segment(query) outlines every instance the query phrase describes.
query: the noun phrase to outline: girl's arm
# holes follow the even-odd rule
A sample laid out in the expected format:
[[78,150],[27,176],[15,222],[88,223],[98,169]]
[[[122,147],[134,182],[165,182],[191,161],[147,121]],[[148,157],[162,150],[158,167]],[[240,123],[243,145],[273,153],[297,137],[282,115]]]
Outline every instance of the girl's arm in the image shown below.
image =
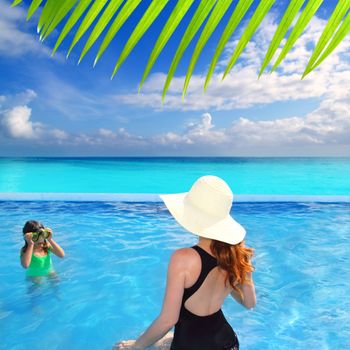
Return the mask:
[[51,229],[47,229],[49,232],[50,230],[50,235],[48,239],[48,241],[50,244],[52,248],[52,253],[61,258],[63,258],[65,255],[64,251],[60,246],[60,245],[53,240],[53,234]]
[[31,238],[31,233],[27,233],[25,236],[25,239],[27,243],[27,248],[25,252],[23,254],[21,249],[21,264],[24,268],[28,268],[31,262],[31,260],[33,252],[34,243]]
[[185,277],[187,269],[185,256],[187,252],[183,249],[181,249],[172,254],[168,268],[167,283],[165,295],[162,308],[160,315],[156,318],[146,331],[140,336],[132,346],[133,349],[144,349],[153,344],[166,335],[169,330],[177,323],[179,317],[184,289],[185,283]]

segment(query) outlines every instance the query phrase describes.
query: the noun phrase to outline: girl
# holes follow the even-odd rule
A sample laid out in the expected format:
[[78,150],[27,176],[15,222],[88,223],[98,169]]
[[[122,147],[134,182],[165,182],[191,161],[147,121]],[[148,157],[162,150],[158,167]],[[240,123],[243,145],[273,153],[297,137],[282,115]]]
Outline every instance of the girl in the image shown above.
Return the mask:
[[26,222],[23,228],[23,233],[25,241],[25,245],[21,249],[20,254],[22,266],[27,269],[26,276],[34,278],[42,276],[51,276],[55,274],[50,254],[51,252],[62,259],[65,254],[63,249],[53,239],[53,233],[50,228],[46,228],[38,221],[31,220]]
[[121,341],[114,347],[118,349],[145,349],[163,338],[164,350],[169,342],[169,330],[175,325],[174,335],[170,346],[170,350],[239,350],[239,342],[236,334],[222,313],[221,307],[226,297],[230,296],[247,308],[253,308],[256,303],[255,289],[252,277],[253,267],[251,263],[253,249],[245,247],[244,242],[246,231],[241,225],[230,216],[233,195],[228,185],[221,179],[215,176],[203,176],[196,181],[189,192],[176,194],[161,195],[162,199],[173,216],[185,229],[199,237],[198,244],[190,248],[183,248],[174,252],[169,262],[166,290],[161,313],[144,333],[136,340]]

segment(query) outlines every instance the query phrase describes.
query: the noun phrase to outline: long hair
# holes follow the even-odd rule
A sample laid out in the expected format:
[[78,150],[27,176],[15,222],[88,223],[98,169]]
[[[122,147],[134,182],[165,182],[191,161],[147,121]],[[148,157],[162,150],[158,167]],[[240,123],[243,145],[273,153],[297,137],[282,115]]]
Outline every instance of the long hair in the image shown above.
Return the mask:
[[225,280],[225,283],[229,282],[233,289],[239,293],[243,299],[243,295],[241,291],[236,285],[242,285],[246,282],[252,282],[247,279],[246,274],[255,270],[251,262],[252,257],[255,249],[245,247],[243,241],[235,245],[230,245],[230,244],[214,240],[212,240],[211,245],[211,249],[218,261],[218,266],[227,273]]
[[[45,228],[43,224],[41,222],[33,220],[31,220],[26,222],[22,230],[23,234],[23,237],[26,233],[31,232],[35,232],[41,229],[43,229]],[[48,252],[48,248],[49,248],[47,241],[45,240],[43,244],[43,249],[47,255]],[[25,244],[21,249],[21,254],[23,254],[26,252],[28,245],[27,241],[25,239]]]

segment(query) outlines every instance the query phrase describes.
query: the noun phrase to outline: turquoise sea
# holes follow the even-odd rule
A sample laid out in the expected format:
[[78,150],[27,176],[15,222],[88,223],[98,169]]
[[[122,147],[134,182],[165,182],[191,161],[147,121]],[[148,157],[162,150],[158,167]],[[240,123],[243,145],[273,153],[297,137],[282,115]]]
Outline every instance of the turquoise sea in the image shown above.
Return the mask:
[[272,194],[295,195],[350,195],[350,158],[234,158],[230,157],[214,158],[172,157],[170,158],[0,158],[0,192],[41,192],[116,193],[171,193],[187,191],[193,182],[199,177],[205,175],[216,175],[222,177],[230,186],[235,194]]

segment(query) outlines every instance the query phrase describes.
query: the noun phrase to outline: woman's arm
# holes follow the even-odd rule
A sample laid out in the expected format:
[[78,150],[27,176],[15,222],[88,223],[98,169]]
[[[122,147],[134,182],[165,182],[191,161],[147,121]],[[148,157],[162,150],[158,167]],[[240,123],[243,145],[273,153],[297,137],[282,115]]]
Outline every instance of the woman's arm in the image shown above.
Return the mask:
[[238,302],[244,306],[249,309],[252,309],[256,304],[256,299],[255,288],[252,275],[252,272],[248,272],[246,276],[247,282],[246,282],[242,285],[237,286],[241,291],[243,295],[243,300],[240,294],[235,290],[231,291],[231,296]]
[[150,326],[136,341],[134,347],[137,349],[144,349],[163,337],[176,323],[178,321],[184,289],[185,284],[186,266],[184,256],[186,253],[184,249],[180,249],[173,254],[170,260],[168,271],[166,290],[162,309],[160,314]]
[[48,241],[50,244],[52,248],[52,253],[61,258],[63,258],[65,255],[64,251],[60,246],[60,245],[53,240],[53,234],[51,229],[47,229],[50,233],[50,235],[48,239]]
[[32,234],[31,233],[27,233],[25,236],[25,240],[27,241],[27,248],[25,252],[23,254],[21,249],[21,264],[24,268],[28,268],[31,262],[31,260],[33,252],[34,243],[31,238],[32,236]]
[[187,271],[186,261],[185,257],[186,253],[186,249],[180,249],[172,255],[168,268],[167,283],[165,295],[161,312],[160,314],[149,327],[136,341],[133,345],[135,349],[144,349],[153,344],[164,336],[177,322],[179,317],[184,289],[185,283],[185,278]]

